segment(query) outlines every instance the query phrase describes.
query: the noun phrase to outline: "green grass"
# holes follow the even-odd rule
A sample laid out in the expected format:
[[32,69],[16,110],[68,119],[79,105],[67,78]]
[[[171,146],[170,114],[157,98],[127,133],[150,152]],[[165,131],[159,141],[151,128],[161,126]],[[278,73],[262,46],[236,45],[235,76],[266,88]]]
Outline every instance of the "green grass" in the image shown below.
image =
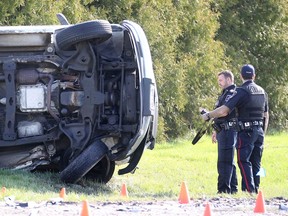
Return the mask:
[[[26,201],[30,200],[39,201],[45,201],[50,199],[59,197],[59,192],[62,187],[66,188],[67,197],[65,199],[68,201],[81,201],[85,199],[96,201],[112,201],[121,200],[120,193],[122,184],[126,183],[129,195],[129,200],[178,200],[181,184],[185,180],[191,198],[215,197],[217,190],[217,170],[216,166],[217,154],[217,145],[211,143],[211,138],[207,136],[201,139],[196,145],[192,145],[190,140],[178,140],[172,143],[166,143],[158,144],[153,151],[146,150],[141,160],[135,173],[119,176],[116,171],[113,177],[109,183],[105,185],[101,185],[90,181],[84,181],[79,185],[68,185],[61,182],[57,173],[31,173],[23,171],[0,170],[0,186],[7,188],[5,194],[1,193],[0,199],[6,196],[15,196],[16,200]],[[265,142],[265,146],[262,163],[262,167],[266,169],[266,177],[261,177],[261,188],[266,198],[279,197],[283,197],[288,198],[288,193],[287,189],[288,181],[287,165],[288,157],[288,134],[282,134],[267,136]],[[249,197],[250,195],[246,193],[239,192],[235,197]],[[240,183],[241,177],[238,168],[238,180]]]

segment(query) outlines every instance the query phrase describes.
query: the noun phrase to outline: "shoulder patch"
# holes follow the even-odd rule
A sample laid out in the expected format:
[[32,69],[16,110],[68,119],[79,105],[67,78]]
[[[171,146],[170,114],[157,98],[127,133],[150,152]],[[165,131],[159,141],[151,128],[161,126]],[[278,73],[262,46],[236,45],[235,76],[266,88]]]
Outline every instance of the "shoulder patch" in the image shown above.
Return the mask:
[[225,98],[225,102],[227,102],[230,98],[234,97],[237,93],[237,91],[235,90],[233,90],[233,94],[229,95]]
[[227,95],[225,99],[225,103],[226,102],[233,96],[231,95]]

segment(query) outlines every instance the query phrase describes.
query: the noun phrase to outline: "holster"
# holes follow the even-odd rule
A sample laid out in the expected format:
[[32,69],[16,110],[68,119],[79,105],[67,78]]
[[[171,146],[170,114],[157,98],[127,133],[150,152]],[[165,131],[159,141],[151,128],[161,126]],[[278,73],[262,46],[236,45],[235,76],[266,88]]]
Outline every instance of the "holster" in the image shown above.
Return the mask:
[[212,122],[212,126],[214,130],[218,133],[223,129],[219,126],[221,125],[219,125],[214,122],[213,124]]
[[236,126],[237,129],[236,129],[238,132],[244,130],[245,129],[244,124],[240,121],[239,120]]

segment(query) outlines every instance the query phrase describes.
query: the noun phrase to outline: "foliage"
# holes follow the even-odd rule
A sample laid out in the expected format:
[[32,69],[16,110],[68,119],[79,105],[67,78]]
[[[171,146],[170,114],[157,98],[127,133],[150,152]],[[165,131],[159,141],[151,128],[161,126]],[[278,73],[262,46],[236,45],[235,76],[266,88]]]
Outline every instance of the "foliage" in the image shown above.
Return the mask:
[[59,1],[51,0],[42,1],[30,0],[4,0],[0,2],[0,25],[44,25],[59,24],[56,15],[58,13],[63,13],[68,19],[70,23],[77,23],[86,20],[93,19],[93,17],[86,9],[79,0],[63,0]]
[[199,108],[204,107],[212,109],[215,102],[216,95],[219,90],[216,86],[216,74],[226,68],[225,59],[223,52],[222,44],[218,41],[214,41],[215,33],[219,27],[217,20],[218,14],[214,13],[210,10],[210,3],[207,1],[194,1],[192,2],[182,3],[179,7],[183,14],[182,17],[182,34],[180,38],[178,38],[179,43],[178,54],[179,64],[182,65],[186,75],[185,84],[187,101],[184,112],[182,114],[185,120],[185,124],[192,128],[199,127],[202,123],[199,114]]

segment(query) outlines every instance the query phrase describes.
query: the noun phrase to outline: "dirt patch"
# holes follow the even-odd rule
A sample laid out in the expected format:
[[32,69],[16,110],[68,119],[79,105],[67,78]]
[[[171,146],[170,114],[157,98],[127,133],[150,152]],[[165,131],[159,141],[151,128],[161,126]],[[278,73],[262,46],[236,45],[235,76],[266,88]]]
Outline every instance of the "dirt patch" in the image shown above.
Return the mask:
[[[190,203],[186,204],[180,204],[176,201],[130,201],[108,202],[100,202],[90,203],[88,200],[88,208],[91,215],[127,216],[132,215],[159,216],[192,215],[199,216],[204,214],[208,202],[212,215],[217,216],[240,216],[255,215],[254,210],[256,203],[254,199],[229,198],[225,197],[216,197],[218,198],[190,200]],[[83,202],[65,202],[59,200],[39,203],[29,202],[23,203],[6,200],[6,202],[0,202],[0,209],[1,215],[33,216],[61,215],[66,216],[77,216],[81,215],[83,207]],[[265,200],[264,206],[266,211],[261,215],[288,215],[288,199],[280,197],[267,200]]]

